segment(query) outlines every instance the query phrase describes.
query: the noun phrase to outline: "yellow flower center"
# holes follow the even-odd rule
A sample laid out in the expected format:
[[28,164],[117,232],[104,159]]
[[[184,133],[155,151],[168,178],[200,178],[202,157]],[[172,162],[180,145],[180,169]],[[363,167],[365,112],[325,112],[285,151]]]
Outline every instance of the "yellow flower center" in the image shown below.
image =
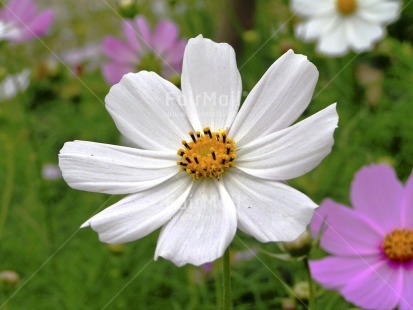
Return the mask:
[[391,233],[386,235],[385,239],[382,245],[382,247],[386,256],[393,261],[402,262],[413,260],[413,229],[394,229]]
[[338,12],[342,14],[343,15],[349,15],[353,13],[357,8],[357,1],[355,0],[337,0],[336,3],[337,8]]
[[211,132],[210,128],[207,127],[203,129],[203,133],[189,131],[192,141],[181,141],[185,148],[178,150],[177,154],[183,158],[176,163],[181,167],[181,171],[185,171],[196,180],[207,177],[214,177],[218,179],[226,169],[235,166],[236,150],[235,144],[233,140],[227,136],[226,130],[221,130],[217,132]]

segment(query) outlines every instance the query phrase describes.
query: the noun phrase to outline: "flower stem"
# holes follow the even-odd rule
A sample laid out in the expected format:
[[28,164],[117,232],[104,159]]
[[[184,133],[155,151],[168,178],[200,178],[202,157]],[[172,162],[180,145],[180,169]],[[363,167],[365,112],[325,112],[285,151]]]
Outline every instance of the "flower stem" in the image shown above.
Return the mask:
[[230,255],[229,246],[224,253],[223,262],[223,307],[221,307],[225,310],[227,310],[231,309],[231,285],[230,264]]
[[3,186],[4,190],[2,193],[1,201],[0,216],[0,240],[2,239],[10,207],[11,202],[13,195],[13,188],[15,176],[14,148],[13,143],[6,143],[10,140],[3,141],[1,138],[2,145],[4,146],[3,152],[3,156],[6,157],[7,165],[6,163],[5,185]]
[[304,263],[307,275],[309,287],[309,310],[316,310],[316,309],[315,288],[311,273],[311,271],[309,265],[308,258],[305,258],[303,261]]

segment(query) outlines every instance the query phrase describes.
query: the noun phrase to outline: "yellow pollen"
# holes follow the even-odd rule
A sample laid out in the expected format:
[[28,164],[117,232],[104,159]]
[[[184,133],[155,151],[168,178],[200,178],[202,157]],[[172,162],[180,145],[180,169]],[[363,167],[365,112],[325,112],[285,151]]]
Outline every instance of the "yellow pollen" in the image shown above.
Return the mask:
[[337,11],[343,15],[349,15],[353,13],[357,8],[357,0],[336,0]]
[[203,133],[190,131],[188,135],[192,138],[187,141],[183,140],[182,144],[185,148],[179,149],[177,153],[182,158],[176,163],[181,167],[181,171],[185,171],[196,180],[207,177],[214,177],[219,179],[223,172],[227,169],[235,166],[236,151],[235,142],[227,136],[226,130],[221,130],[217,132],[211,132],[210,128],[207,127],[203,129]]
[[394,229],[391,233],[386,235],[385,239],[382,245],[382,247],[386,256],[393,261],[402,262],[413,260],[413,229]]

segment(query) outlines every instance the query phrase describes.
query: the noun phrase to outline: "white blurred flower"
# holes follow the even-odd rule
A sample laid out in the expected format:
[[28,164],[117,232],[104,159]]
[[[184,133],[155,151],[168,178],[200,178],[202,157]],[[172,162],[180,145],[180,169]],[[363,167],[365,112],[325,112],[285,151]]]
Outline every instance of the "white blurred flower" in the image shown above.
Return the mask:
[[21,72],[17,74],[7,76],[4,80],[0,82],[0,100],[7,100],[13,98],[17,93],[25,91],[28,87],[30,82],[29,76],[30,78],[31,71],[28,69],[26,69]]
[[3,40],[11,40],[15,39],[19,37],[21,32],[18,27],[17,27],[13,24],[9,22],[7,22],[0,20],[0,41]]
[[385,26],[398,19],[400,11],[401,2],[394,0],[292,0],[292,11],[303,18],[303,22],[299,23],[296,28],[296,35],[306,41],[317,41],[317,50],[321,53],[332,56],[340,56],[345,54],[350,50],[358,52],[370,50],[375,42],[384,37],[385,33]]
[[42,169],[42,175],[43,179],[48,180],[57,180],[62,178],[62,174],[60,169],[58,165],[52,164],[45,164]]

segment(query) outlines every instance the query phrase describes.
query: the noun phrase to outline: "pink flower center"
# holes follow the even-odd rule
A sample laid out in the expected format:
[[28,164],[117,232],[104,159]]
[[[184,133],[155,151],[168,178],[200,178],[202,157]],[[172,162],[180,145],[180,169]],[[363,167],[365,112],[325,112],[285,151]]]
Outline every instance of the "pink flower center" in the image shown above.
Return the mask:
[[196,180],[206,177],[214,177],[218,179],[224,171],[231,167],[235,166],[236,151],[235,142],[227,136],[227,132],[225,130],[221,130],[218,132],[211,132],[210,128],[207,127],[203,129],[203,135],[199,132],[189,132],[192,141],[188,142],[184,140],[182,142],[186,149],[179,149],[177,154],[183,158],[176,163],[181,167],[181,171],[185,171]]
[[391,233],[386,235],[382,247],[386,256],[391,260],[399,262],[404,262],[408,261],[413,260],[413,229],[394,229]]
[[337,11],[343,15],[349,15],[353,13],[356,9],[357,8],[357,4],[356,0],[337,0],[336,3]]

